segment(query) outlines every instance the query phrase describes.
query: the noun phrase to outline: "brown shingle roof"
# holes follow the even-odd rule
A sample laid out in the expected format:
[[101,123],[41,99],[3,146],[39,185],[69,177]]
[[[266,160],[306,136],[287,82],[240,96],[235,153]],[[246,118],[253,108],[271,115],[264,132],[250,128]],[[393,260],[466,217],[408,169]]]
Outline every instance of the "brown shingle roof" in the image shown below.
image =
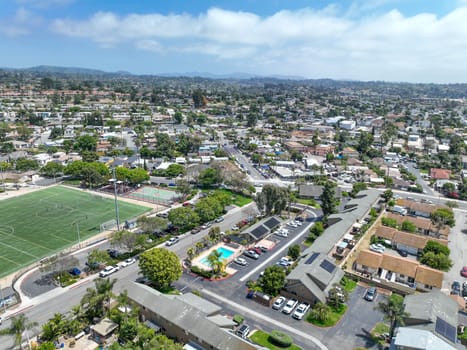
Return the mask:
[[403,199],[398,199],[397,201],[397,205],[403,206],[411,210],[415,211],[428,213],[432,214],[436,209],[445,208],[446,208],[446,206],[440,205],[435,205],[417,202],[415,201]]
[[392,256],[394,255],[383,254],[382,262],[381,263],[381,267],[386,270],[405,275],[411,277],[415,277],[417,268],[419,264],[418,262],[407,259],[400,257]]
[[436,179],[449,179],[451,174],[451,170],[435,168],[431,168],[433,169],[430,169],[430,174],[431,178]]
[[362,265],[372,268],[377,268],[381,265],[382,255],[368,250],[362,250],[364,251],[360,251],[359,255],[356,260],[356,263]]
[[425,246],[427,242],[427,236],[423,236],[411,233],[408,233],[400,231],[396,231],[394,235],[393,243],[399,243],[410,247],[414,247],[418,249],[423,249]]
[[[417,226],[417,227],[422,229],[425,230],[429,230],[433,232],[438,232],[438,228],[434,225],[432,223],[430,219],[422,218],[418,217],[404,216],[398,214],[392,213],[387,213],[386,217],[394,219],[397,221],[398,225],[402,225],[402,222],[407,221],[411,222]],[[441,235],[448,236],[450,231],[450,230],[448,226],[444,226],[439,232]]]
[[394,234],[397,230],[391,227],[385,226],[377,226],[375,234],[376,236],[384,239],[393,240]]
[[423,265],[419,265],[421,266],[418,266],[415,278],[415,281],[427,285],[434,286],[438,288],[442,287],[443,276],[443,272]]

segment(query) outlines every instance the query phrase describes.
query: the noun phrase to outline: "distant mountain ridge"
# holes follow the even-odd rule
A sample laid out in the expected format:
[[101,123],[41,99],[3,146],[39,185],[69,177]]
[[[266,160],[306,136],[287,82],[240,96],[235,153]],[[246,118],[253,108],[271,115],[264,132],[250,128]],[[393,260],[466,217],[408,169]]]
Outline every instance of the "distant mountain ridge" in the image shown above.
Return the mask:
[[77,75],[115,75],[138,76],[149,76],[172,77],[185,77],[194,78],[196,77],[214,79],[240,79],[238,80],[257,78],[271,78],[289,80],[305,80],[305,78],[298,76],[274,75],[261,75],[241,72],[237,72],[226,74],[215,74],[207,72],[162,73],[152,74],[140,74],[142,75],[135,74],[125,71],[110,72],[96,69],[77,67],[67,67],[42,65],[26,68],[0,68],[9,71],[22,71],[34,73],[64,74]]

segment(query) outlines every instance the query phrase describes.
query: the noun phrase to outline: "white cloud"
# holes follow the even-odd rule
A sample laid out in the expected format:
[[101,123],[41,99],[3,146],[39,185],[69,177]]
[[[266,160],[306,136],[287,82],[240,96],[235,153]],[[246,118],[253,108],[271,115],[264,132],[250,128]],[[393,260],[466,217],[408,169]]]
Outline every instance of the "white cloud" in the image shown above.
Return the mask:
[[294,11],[284,10],[267,17],[261,17],[253,13],[229,11],[217,8],[212,8],[198,16],[186,14],[132,14],[122,17],[110,12],[99,12],[85,20],[57,19],[51,25],[55,32],[68,36],[90,39],[102,46],[112,46],[131,43],[138,49],[167,54],[201,54],[226,63],[226,67],[235,60],[236,66],[242,65],[246,71],[267,74],[289,74],[316,77],[344,78],[370,80],[431,81],[467,81],[467,71],[463,68],[467,55],[467,48],[464,43],[467,36],[467,7],[461,6],[442,17],[427,13],[406,17],[396,10],[378,14],[370,13],[373,9],[387,5],[390,0],[375,0],[371,2],[354,1],[353,10],[360,8],[369,12],[358,17],[349,16],[349,12],[343,13],[335,6],[330,6],[322,10],[304,9]]
[[34,13],[28,10],[23,7],[19,7],[12,18],[7,20],[2,20],[0,23],[0,33],[7,36],[12,37],[20,36],[29,34],[34,27],[42,24],[43,22],[42,18]]

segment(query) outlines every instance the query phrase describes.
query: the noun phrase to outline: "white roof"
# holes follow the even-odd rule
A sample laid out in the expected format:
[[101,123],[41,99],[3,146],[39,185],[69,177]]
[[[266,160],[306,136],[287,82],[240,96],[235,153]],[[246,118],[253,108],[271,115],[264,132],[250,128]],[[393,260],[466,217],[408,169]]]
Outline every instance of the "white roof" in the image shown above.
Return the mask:
[[400,327],[397,332],[395,343],[396,346],[425,350],[458,350],[429,331],[407,327]]

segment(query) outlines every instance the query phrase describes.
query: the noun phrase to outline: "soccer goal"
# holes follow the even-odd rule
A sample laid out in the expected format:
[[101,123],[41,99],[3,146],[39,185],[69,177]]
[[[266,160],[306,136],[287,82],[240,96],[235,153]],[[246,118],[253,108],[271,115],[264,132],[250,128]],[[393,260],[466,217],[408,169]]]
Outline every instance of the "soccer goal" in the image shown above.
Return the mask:
[[100,225],[100,231],[102,232],[116,229],[117,227],[117,223],[115,219],[112,219],[112,220],[105,222]]

